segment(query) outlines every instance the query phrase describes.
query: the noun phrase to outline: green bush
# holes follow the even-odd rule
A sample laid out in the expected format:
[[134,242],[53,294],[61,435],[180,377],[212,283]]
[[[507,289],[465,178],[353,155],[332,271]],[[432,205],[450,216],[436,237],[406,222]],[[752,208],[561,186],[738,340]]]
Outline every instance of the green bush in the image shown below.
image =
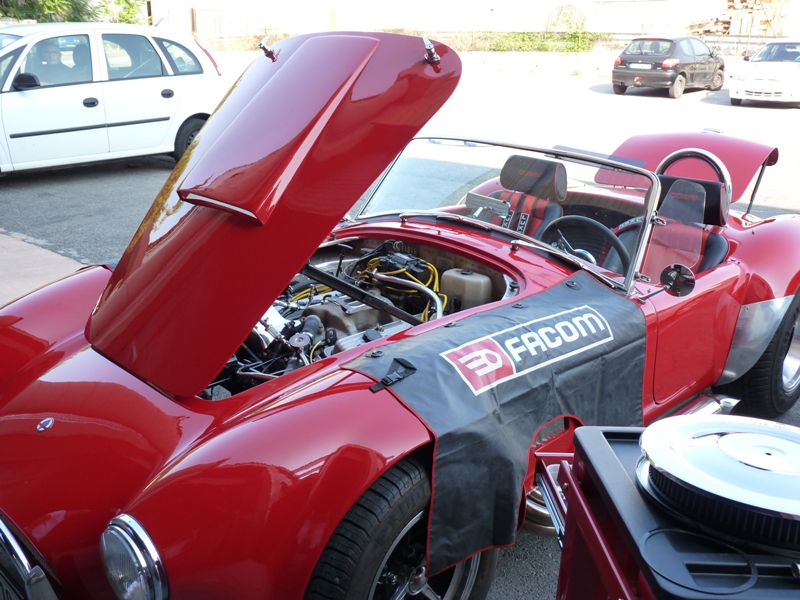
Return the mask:
[[0,0],[0,16],[5,16],[20,20],[30,19],[39,22],[75,22],[109,20],[113,22],[136,24],[141,24],[144,4],[144,0],[107,0],[98,3],[93,0]]
[[99,17],[99,12],[91,0],[0,0],[0,14],[19,20],[30,19],[42,22],[59,21],[96,21]]

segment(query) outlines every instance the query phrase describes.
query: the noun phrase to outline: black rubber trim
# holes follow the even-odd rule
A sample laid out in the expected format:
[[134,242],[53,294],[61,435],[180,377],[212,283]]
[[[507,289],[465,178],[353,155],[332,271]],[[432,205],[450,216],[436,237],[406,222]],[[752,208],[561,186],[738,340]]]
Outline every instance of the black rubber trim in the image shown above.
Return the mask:
[[157,118],[107,124],[91,125],[87,126],[32,132],[9,134],[11,139],[57,134],[105,128],[118,127],[141,124],[158,122],[169,121],[171,117],[161,117]]
[[138,120],[136,121],[131,121],[115,123],[111,123],[107,124],[107,128],[133,125],[151,123],[169,121],[171,117],[158,117],[160,118]]
[[106,124],[99,124],[97,125],[93,125],[61,129],[49,130],[35,132],[31,132],[11,134],[8,137],[12,139],[30,137],[63,133],[105,128]]

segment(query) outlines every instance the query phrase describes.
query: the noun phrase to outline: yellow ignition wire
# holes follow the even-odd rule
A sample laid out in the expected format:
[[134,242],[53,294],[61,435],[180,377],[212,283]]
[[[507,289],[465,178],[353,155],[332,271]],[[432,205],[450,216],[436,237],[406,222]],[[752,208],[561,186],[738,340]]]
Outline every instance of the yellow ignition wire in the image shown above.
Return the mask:
[[317,286],[313,285],[308,289],[303,291],[292,297],[292,301],[297,301],[305,298],[311,296],[318,294],[327,293],[332,291],[332,288],[325,286]]
[[444,311],[447,307],[448,300],[448,296],[442,293],[438,292],[437,291],[437,295],[442,299],[442,311]]

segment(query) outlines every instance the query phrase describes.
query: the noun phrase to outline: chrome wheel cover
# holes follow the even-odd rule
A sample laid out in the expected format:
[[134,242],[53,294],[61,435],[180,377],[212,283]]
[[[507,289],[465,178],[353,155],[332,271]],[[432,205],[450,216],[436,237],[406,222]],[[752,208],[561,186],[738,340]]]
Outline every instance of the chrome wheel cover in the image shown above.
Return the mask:
[[782,382],[784,390],[787,395],[792,395],[800,384],[800,316],[798,316],[793,328],[790,338],[788,349],[783,361],[782,372]]

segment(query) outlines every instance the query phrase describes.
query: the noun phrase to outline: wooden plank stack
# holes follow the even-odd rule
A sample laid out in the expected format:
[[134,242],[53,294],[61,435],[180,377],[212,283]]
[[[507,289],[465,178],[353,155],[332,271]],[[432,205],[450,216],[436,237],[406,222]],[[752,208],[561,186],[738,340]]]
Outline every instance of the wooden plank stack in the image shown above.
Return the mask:
[[691,34],[701,36],[780,36],[780,19],[785,0],[728,0],[726,10],[718,17],[705,21],[690,24],[687,28]]

